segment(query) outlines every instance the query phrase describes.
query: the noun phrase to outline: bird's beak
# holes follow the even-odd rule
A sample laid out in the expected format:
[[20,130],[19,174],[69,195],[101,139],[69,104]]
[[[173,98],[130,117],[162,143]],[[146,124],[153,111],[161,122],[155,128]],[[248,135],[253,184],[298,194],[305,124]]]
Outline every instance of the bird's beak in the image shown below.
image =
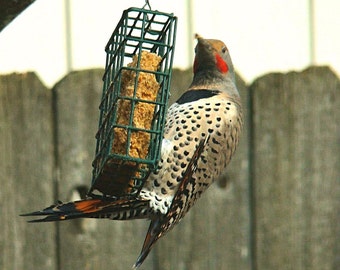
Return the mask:
[[198,43],[196,44],[201,47],[203,47],[201,46],[207,43],[205,39],[201,36],[199,34],[195,34],[195,40],[196,38]]
[[198,52],[201,56],[206,54],[208,56],[210,53],[211,49],[211,45],[208,40],[203,38],[203,37],[198,34],[195,34],[195,38],[197,39],[196,52],[197,54]]
[[198,39],[203,39],[203,37],[196,33],[195,35],[195,39],[200,40]]

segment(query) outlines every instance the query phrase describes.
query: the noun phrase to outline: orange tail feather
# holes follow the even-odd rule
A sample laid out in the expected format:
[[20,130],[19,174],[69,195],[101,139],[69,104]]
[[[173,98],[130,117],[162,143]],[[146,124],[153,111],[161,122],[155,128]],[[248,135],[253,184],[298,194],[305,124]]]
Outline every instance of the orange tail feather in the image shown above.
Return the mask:
[[96,198],[86,198],[88,199],[65,203],[59,203],[46,208],[41,211],[38,211],[21,215],[24,216],[46,216],[46,218],[28,221],[31,222],[41,222],[60,221],[78,218],[98,218],[121,219],[121,220],[126,219],[147,218],[148,212],[148,201],[143,200],[131,199]]

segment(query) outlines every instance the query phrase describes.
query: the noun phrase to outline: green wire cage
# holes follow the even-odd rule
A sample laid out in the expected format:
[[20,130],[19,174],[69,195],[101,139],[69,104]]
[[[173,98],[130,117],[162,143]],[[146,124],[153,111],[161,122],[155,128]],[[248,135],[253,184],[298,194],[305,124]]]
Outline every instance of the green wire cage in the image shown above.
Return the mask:
[[135,196],[139,191],[148,175],[156,168],[160,155],[170,84],[175,43],[177,18],[172,14],[137,8],[131,8],[124,11],[121,19],[116,27],[105,48],[106,54],[106,65],[103,80],[103,91],[100,109],[99,127],[96,136],[97,141],[95,158],[93,162],[93,175],[92,184],[89,194],[95,195],[97,190],[107,196]]

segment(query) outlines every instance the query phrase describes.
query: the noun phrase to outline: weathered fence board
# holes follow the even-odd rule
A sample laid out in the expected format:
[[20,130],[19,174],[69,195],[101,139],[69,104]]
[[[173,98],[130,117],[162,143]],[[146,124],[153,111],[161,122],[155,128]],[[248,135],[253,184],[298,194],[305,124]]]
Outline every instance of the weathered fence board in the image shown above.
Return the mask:
[[[76,193],[77,187],[85,186],[89,187],[92,174],[92,162],[95,152],[95,140],[94,136],[98,127],[99,104],[102,90],[102,80],[103,70],[72,72],[61,81],[54,89],[56,97],[56,111],[58,120],[57,129],[60,176],[59,181],[59,198],[63,200],[72,200],[72,193]],[[86,219],[60,223],[60,269],[130,269],[137,257],[143,241],[144,233],[147,228],[147,223],[142,221],[125,222],[104,220],[90,220]]]
[[[247,130],[244,129],[241,141],[234,158],[229,166],[225,175],[218,182],[211,186],[193,208],[185,217],[181,223],[177,226],[166,236],[158,242],[155,248],[157,256],[157,265],[156,269],[237,269],[241,270],[246,269],[250,269],[249,234],[250,230],[249,209],[248,161]],[[185,71],[181,73],[177,71],[174,74],[174,82],[191,81],[192,73]],[[238,78],[238,87],[241,93],[243,105],[246,109],[247,99],[247,90],[244,82]],[[182,93],[189,85],[177,87],[175,83],[172,96],[179,97],[178,88]],[[244,112],[245,119],[248,113]]]
[[256,234],[256,253],[257,269],[313,269],[318,270],[325,269],[339,269],[339,249],[340,241],[339,237],[340,211],[340,188],[339,184],[340,174],[340,81],[328,68],[310,68],[301,73],[292,72],[287,74],[271,74],[257,80],[251,87],[253,102],[252,114],[253,122],[253,144],[252,165],[254,176],[254,186]]
[[0,174],[1,178],[0,199],[0,215],[1,219],[0,226],[0,269],[56,269],[56,260],[55,225],[32,226],[27,224],[23,218],[19,217],[19,214],[39,209],[45,203],[50,201],[54,198],[52,175],[53,164],[51,92],[47,90],[33,73],[0,76]]

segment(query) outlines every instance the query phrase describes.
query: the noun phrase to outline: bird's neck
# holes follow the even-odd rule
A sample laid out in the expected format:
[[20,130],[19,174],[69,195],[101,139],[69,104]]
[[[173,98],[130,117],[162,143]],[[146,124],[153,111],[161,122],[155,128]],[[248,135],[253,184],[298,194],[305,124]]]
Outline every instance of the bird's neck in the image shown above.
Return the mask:
[[217,90],[229,92],[227,93],[234,96],[239,96],[239,94],[236,88],[235,79],[235,77],[231,74],[226,75],[218,72],[207,70],[202,70],[204,71],[199,71],[194,74],[194,77],[192,82],[189,88],[189,90],[205,89],[208,90]]

